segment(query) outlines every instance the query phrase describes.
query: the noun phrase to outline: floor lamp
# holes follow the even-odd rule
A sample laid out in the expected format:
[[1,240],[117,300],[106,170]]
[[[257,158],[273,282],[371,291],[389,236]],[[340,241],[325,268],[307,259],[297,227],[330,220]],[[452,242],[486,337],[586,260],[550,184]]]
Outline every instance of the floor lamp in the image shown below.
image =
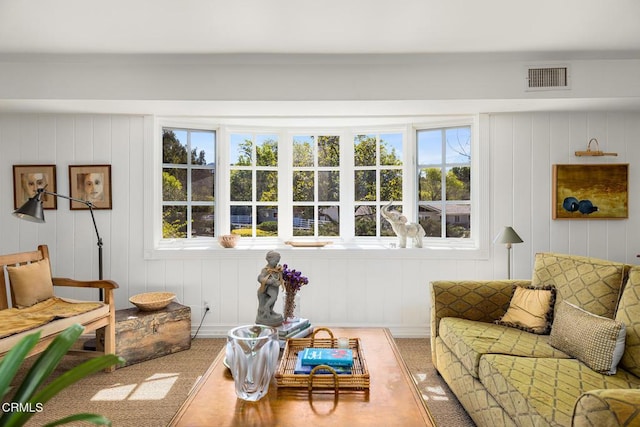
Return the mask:
[[508,279],[511,279],[511,254],[512,244],[522,243],[523,241],[513,228],[509,226],[505,226],[503,230],[498,234],[494,240],[494,243],[506,244],[507,252]]
[[[66,199],[86,205],[89,209],[93,223],[97,239],[98,253],[98,265],[99,279],[103,280],[103,241],[99,234],[93,211],[94,206],[91,202],[47,191],[43,188],[39,188],[36,195],[29,199],[18,209],[13,212],[13,215],[21,219],[27,220],[32,222],[41,223],[45,223],[42,195],[46,194]],[[103,290],[99,288],[99,300],[103,301]]]

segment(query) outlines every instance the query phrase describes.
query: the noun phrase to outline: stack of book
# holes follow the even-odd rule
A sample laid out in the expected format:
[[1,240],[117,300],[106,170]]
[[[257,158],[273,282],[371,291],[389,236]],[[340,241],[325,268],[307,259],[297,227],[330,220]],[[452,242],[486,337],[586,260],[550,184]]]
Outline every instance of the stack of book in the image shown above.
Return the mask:
[[280,347],[283,349],[287,339],[292,338],[303,338],[309,336],[313,331],[313,327],[310,323],[309,319],[301,318],[293,322],[286,322],[276,328],[278,331],[278,336],[280,343]]
[[[351,374],[353,363],[353,352],[351,349],[335,348],[306,348],[298,352],[297,357],[296,365],[294,369],[294,374],[309,374],[317,365],[325,365],[330,367],[338,374]],[[320,368],[315,372],[320,373],[331,373],[327,369]]]

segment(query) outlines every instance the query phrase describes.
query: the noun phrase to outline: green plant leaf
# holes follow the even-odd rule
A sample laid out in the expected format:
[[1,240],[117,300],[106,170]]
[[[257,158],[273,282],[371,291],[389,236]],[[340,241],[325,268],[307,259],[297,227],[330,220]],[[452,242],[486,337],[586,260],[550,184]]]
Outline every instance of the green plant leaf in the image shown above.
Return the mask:
[[29,371],[13,399],[14,402],[25,402],[29,400],[37,388],[48,378],[60,361],[82,333],[85,328],[79,324],[73,324],[65,330],[52,341],[44,352],[39,357]]
[[[62,374],[44,387],[30,398],[28,402],[33,406],[37,404],[44,404],[62,390],[72,384],[98,371],[118,363],[123,363],[124,359],[112,354],[108,354],[90,359]],[[11,413],[10,422],[5,426],[22,426],[35,414],[30,412]]]
[[[10,388],[10,385],[27,355],[36,345],[40,337],[40,331],[27,335],[16,344],[5,356],[0,362],[0,400],[7,394]],[[0,421],[4,418],[0,415]]]
[[102,425],[111,426],[112,424],[110,420],[103,416],[97,414],[85,413],[78,413],[47,424],[43,427],[52,427],[65,424],[76,421],[85,421],[91,423],[95,425]]

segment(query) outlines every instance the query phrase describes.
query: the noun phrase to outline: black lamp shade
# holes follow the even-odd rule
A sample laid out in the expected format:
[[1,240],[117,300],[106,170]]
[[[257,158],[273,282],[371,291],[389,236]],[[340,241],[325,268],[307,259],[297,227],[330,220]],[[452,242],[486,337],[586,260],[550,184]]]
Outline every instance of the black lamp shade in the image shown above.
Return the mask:
[[41,193],[39,193],[33,197],[28,199],[21,207],[13,212],[13,215],[21,219],[27,220],[32,222],[41,223],[45,223],[44,215],[43,204],[41,200]]

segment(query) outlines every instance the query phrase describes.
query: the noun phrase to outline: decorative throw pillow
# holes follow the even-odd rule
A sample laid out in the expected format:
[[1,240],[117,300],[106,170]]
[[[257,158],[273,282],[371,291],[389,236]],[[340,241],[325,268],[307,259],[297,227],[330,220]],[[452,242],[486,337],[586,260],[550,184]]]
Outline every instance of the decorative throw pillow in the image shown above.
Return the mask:
[[501,319],[494,323],[516,328],[537,334],[548,334],[552,325],[556,290],[554,286],[530,287],[515,286],[511,301],[508,309]]
[[8,266],[7,268],[12,289],[14,296],[14,305],[18,308],[25,308],[47,299],[53,297],[53,286],[50,269],[48,261],[43,260],[19,266]]
[[595,371],[603,374],[612,375],[616,373],[617,367],[624,352],[626,332],[626,325],[622,322],[592,314],[574,305],[564,301],[558,308],[549,339],[550,345],[578,359]]

